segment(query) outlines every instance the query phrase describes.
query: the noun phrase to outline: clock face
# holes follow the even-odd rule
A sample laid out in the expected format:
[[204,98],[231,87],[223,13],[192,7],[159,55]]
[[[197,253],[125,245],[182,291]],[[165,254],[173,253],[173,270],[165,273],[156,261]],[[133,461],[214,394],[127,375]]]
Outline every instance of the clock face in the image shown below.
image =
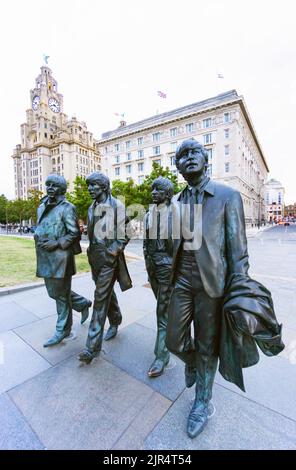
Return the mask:
[[37,110],[39,106],[40,101],[40,97],[37,95],[35,96],[34,97],[32,101],[32,108],[33,110]]
[[54,98],[50,98],[48,101],[49,108],[54,112],[56,113],[60,112],[60,105],[58,101]]

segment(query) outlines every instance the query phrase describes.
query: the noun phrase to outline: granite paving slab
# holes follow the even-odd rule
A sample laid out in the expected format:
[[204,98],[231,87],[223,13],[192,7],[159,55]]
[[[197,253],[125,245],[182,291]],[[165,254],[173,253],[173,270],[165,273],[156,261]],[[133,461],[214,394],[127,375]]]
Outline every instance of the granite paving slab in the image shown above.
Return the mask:
[[189,438],[186,431],[187,418],[191,407],[191,402],[194,392],[187,389],[170,408],[164,417],[145,440],[144,449],[163,450],[173,450],[178,449],[191,450],[195,449],[200,450],[265,450],[296,449],[296,422],[277,413],[221,386],[215,384],[213,392],[213,402],[216,408],[216,412],[200,435],[193,439]]
[[[75,359],[71,358],[39,375],[33,379],[11,390],[9,395],[20,410],[31,427],[47,449],[110,449],[116,446],[123,447],[128,446],[136,432],[140,422],[142,423],[141,436],[138,436],[138,445],[143,446],[143,440],[152,428],[156,425],[170,403],[149,387],[132,377],[109,362],[99,357],[94,360],[90,365],[79,365]],[[149,420],[147,420],[147,410],[149,410]]]
[[[8,390],[36,375],[50,367],[49,363],[35,351],[13,331],[0,333],[0,393]],[[34,325],[36,322],[29,325]]]
[[179,359],[172,355],[170,363],[164,374],[159,377],[152,379],[148,377],[147,372],[154,359],[154,346],[156,335],[152,329],[134,323],[121,330],[115,338],[103,344],[103,348],[106,354],[104,358],[111,362],[146,384],[164,396],[171,400],[175,400],[184,389],[185,385],[184,378],[184,365]]
[[13,301],[8,301],[1,304],[0,309],[0,332],[8,331],[19,326],[33,322],[40,319],[38,317],[20,305]]
[[55,331],[56,319],[56,315],[54,316],[48,317],[31,324],[20,327],[15,329],[15,332],[28,344],[52,365],[54,365],[74,355],[76,356],[85,346],[89,324],[89,320],[82,325],[80,323],[81,314],[77,317],[73,315],[72,337],[65,339],[57,345],[45,348],[43,346],[46,340],[53,336]]
[[[284,415],[289,418],[296,420],[296,408],[295,404],[296,390],[296,363],[292,364],[288,359],[280,356],[272,357],[268,357],[260,352],[260,361],[254,366],[243,369],[244,379],[246,394],[233,384],[223,379],[223,378],[218,372],[215,379],[216,383],[243,396],[251,399],[264,406]],[[296,355],[294,351],[295,360]]]
[[5,393],[0,396],[0,420],[1,424],[0,429],[0,450],[40,450],[44,449],[44,445],[40,441],[25,420],[23,416],[11,399]]

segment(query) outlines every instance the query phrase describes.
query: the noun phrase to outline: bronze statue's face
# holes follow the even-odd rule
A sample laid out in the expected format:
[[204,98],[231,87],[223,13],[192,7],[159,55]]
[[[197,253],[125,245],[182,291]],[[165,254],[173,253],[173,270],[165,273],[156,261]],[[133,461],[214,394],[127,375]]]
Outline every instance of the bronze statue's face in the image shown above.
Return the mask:
[[201,146],[193,146],[188,148],[183,152],[181,157],[178,161],[178,169],[185,179],[188,175],[189,177],[194,174],[201,174],[204,170],[206,163],[205,157],[203,156]]
[[157,184],[152,186],[152,197],[153,203],[158,205],[165,202],[167,195],[167,194],[166,190],[165,190],[158,185]]
[[96,200],[100,200],[103,196],[105,193],[105,187],[103,186],[98,182],[90,182],[88,185],[88,190],[90,195],[92,199]]
[[52,198],[50,199],[55,199],[58,195],[62,194],[62,189],[58,184],[57,182],[52,181],[48,180],[50,181],[46,181],[46,190],[48,197]]

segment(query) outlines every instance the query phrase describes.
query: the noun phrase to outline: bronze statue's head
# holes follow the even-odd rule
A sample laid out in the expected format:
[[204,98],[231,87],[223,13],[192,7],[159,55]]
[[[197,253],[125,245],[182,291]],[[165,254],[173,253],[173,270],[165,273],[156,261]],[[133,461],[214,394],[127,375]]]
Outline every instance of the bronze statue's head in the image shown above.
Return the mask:
[[169,202],[173,196],[174,192],[174,187],[172,181],[167,178],[162,177],[160,176],[154,180],[151,186],[152,192],[152,198],[154,203],[156,204],[160,204],[166,201]]
[[92,199],[101,200],[104,195],[106,195],[110,194],[110,181],[108,177],[102,173],[100,172],[94,172],[86,178],[86,184],[87,182],[89,192]]
[[47,195],[52,198],[53,198],[58,195],[63,195],[66,193],[67,187],[67,183],[64,177],[60,175],[54,174],[50,174],[46,179],[45,183],[46,187]]
[[205,173],[208,166],[208,155],[207,151],[201,143],[197,141],[193,138],[184,141],[179,145],[176,151],[175,158],[175,163],[178,170],[183,176],[186,179],[194,174],[200,174]]

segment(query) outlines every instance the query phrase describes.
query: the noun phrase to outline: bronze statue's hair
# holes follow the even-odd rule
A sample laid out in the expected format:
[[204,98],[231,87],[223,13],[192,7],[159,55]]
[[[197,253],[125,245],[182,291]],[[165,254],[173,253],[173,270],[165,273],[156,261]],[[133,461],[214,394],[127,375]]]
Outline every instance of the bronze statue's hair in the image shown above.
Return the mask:
[[52,182],[56,184],[61,190],[61,194],[65,194],[67,190],[67,184],[66,180],[63,176],[55,174],[51,174],[46,178],[45,185],[47,185],[47,182]]
[[207,151],[203,145],[195,139],[193,137],[182,142],[177,148],[174,160],[177,167],[178,167],[178,163],[184,152],[188,150],[197,147],[201,148],[201,152],[204,157],[206,162],[206,166],[208,166],[208,155]]
[[168,198],[170,199],[173,197],[174,193],[174,186],[171,180],[167,179],[169,178],[159,177],[157,177],[153,182],[151,186],[152,190],[156,185],[159,187],[163,190],[165,190]]
[[93,173],[88,176],[87,175],[86,182],[87,184],[92,183],[97,183],[101,186],[105,186],[107,192],[110,193],[110,181],[108,177],[102,173],[100,172],[93,172]]

